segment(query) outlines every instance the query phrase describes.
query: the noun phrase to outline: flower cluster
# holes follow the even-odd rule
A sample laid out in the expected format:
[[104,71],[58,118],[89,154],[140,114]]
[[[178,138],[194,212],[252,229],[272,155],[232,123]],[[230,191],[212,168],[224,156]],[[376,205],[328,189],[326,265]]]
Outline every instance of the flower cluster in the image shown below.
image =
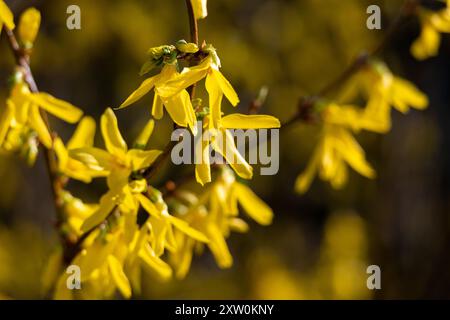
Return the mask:
[[422,28],[420,35],[411,46],[411,52],[414,57],[419,60],[423,60],[433,56],[436,56],[438,52],[441,39],[440,33],[450,33],[450,0],[446,0],[446,7],[435,12],[419,6],[418,14]]
[[[412,108],[423,110],[428,106],[428,98],[408,81],[393,75],[386,65],[377,59],[369,58],[365,66],[350,79],[338,102],[319,100],[314,103],[312,109],[317,114],[322,128],[316,148],[308,165],[303,173],[298,176],[295,187],[297,192],[302,193],[307,192],[317,172],[321,179],[329,182],[333,188],[340,189],[345,185],[348,179],[348,166],[360,174],[368,178],[375,178],[375,171],[366,159],[364,151],[352,134],[364,130],[377,133],[387,133],[391,127],[391,108],[406,114]],[[364,108],[352,104],[340,103],[342,101],[354,100],[358,97],[362,97],[367,101]]]
[[[0,146],[3,151],[24,153],[31,164],[35,161],[39,144],[50,154],[49,160],[55,195],[60,215],[59,227],[64,246],[53,254],[43,278],[44,285],[58,299],[87,298],[109,298],[119,291],[126,299],[141,292],[141,275],[143,271],[164,280],[171,278],[174,272],[178,278],[184,277],[189,269],[194,249],[208,246],[221,269],[232,266],[232,257],[225,240],[232,231],[245,232],[249,226],[239,217],[238,203],[249,216],[262,225],[271,224],[273,211],[245,185],[237,180],[234,173],[245,179],[252,179],[252,168],[238,151],[227,128],[280,128],[280,122],[272,116],[236,114],[222,115],[222,102],[224,95],[234,107],[239,103],[238,95],[220,71],[220,61],[215,49],[205,43],[201,46],[181,40],[174,45],[165,45],[150,49],[148,61],[142,66],[141,75],[156,71],[156,75],[150,77],[116,109],[126,108],[153,91],[152,115],[133,145],[129,147],[122,136],[114,111],[108,107],[100,118],[100,129],[105,148],[93,146],[97,123],[89,116],[84,116],[81,110],[69,103],[37,90],[29,81],[31,74],[19,62],[10,95],[0,117]],[[156,121],[163,116],[165,109],[177,128],[189,128],[193,135],[198,135],[195,124],[199,121],[214,134],[202,140],[202,164],[197,164],[194,177],[203,187],[197,192],[182,190],[166,194],[151,184],[148,172],[164,155],[164,151],[147,149]],[[87,203],[73,195],[67,188],[67,180],[72,179],[88,183],[97,178],[106,179],[108,190],[96,203]],[[21,50],[29,56],[38,33],[41,16],[33,7],[22,15],[18,29]],[[47,112],[66,122],[78,125],[67,144],[51,130],[46,117]],[[73,291],[68,288],[65,267],[70,264],[80,267],[82,291]],[[224,156],[232,170],[223,164],[214,180],[209,162],[210,148]],[[190,89],[203,79],[209,96],[208,105],[196,103]],[[11,31],[15,28],[13,15],[4,2],[0,0],[0,23]],[[196,19],[206,18],[206,1],[191,1]],[[218,138],[227,140],[226,147],[217,142]]]

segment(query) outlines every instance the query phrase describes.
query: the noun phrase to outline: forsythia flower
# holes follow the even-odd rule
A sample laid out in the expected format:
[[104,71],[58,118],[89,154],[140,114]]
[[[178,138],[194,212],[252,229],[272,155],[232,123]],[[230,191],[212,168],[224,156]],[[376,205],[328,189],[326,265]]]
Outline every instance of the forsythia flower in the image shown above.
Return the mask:
[[[14,85],[10,96],[7,102],[7,108],[0,122],[0,138],[5,138],[8,131],[24,127],[33,129],[37,134],[41,143],[47,148],[52,148],[52,138],[44,121],[41,116],[40,109],[41,108],[53,115],[69,123],[75,123],[79,121],[83,113],[80,109],[62,100],[57,99],[49,94],[41,92],[39,93],[32,93],[24,82],[20,82]],[[0,145],[4,142],[0,139]]]
[[210,48],[209,51],[209,56],[204,59],[198,66],[188,68],[184,68],[182,72],[172,79],[168,81],[160,88],[159,92],[162,97],[170,98],[177,95],[182,90],[200,81],[201,79],[206,78],[205,86],[209,96],[209,105],[211,118],[210,124],[210,128],[217,128],[217,122],[220,117],[221,111],[221,104],[224,94],[233,106],[237,106],[239,99],[235,91],[229,82],[219,70],[220,66],[220,61],[214,49]]
[[4,24],[8,29],[13,30],[15,27],[13,14],[12,13],[8,7],[4,2],[3,0],[0,0],[0,35]]
[[[227,162],[240,177],[246,179],[251,179],[253,175],[253,169],[239,152],[235,144],[233,136],[227,129],[242,129],[279,128],[280,124],[279,120],[273,116],[263,115],[255,115],[233,114],[222,117],[219,112],[216,120],[215,127],[209,129],[204,133],[202,139],[197,140],[196,150],[197,156],[202,160],[196,164],[195,169],[196,178],[199,183],[203,185],[211,181],[210,162],[210,147],[224,157]],[[205,117],[204,126],[207,129],[213,121],[211,113]]]
[[[197,241],[207,243],[208,239],[204,234],[193,228],[186,222],[170,214],[160,192],[149,186],[144,178],[138,175],[140,171],[150,166],[161,153],[157,150],[128,149],[119,131],[116,117],[111,109],[107,109],[101,119],[101,129],[107,151],[91,147],[87,147],[71,150],[70,155],[91,169],[102,173],[107,176],[108,192],[102,196],[99,205],[92,211],[84,205],[70,206],[71,212],[70,217],[78,217],[72,223],[83,232],[88,232],[88,236],[83,242],[81,251],[72,262],[83,270],[82,283],[88,288],[83,291],[83,297],[109,297],[117,288],[125,298],[131,297],[132,287],[139,292],[140,274],[141,266],[165,279],[170,278],[172,274],[170,266],[160,258],[166,250],[174,252],[178,249],[174,236],[174,228]],[[65,274],[58,281],[55,298],[72,298],[70,291],[65,287]],[[138,139],[138,145],[146,145],[153,128],[153,121],[149,121]],[[138,224],[138,211],[141,206],[147,215],[144,222]],[[86,218],[80,226],[79,216]],[[86,217],[87,210],[93,213]],[[78,215],[74,214],[75,209],[79,211]]]
[[69,234],[74,235],[68,238],[74,238],[78,237],[82,235],[81,227],[82,223],[98,209],[98,204],[85,204],[82,200],[75,197],[68,191],[63,191],[61,197],[64,203],[64,212],[66,216],[66,224],[62,227],[63,231]]
[[440,33],[450,33],[450,0],[447,0],[446,4],[446,8],[440,10],[436,12],[431,11],[424,8],[419,8],[419,17],[422,27],[422,29],[419,38],[415,40],[411,47],[410,51],[416,59],[421,60],[437,55],[441,38]]
[[[191,225],[205,234],[209,240],[208,246],[220,268],[229,268],[233,264],[233,259],[227,245],[226,240],[229,236],[231,231],[244,232],[248,231],[248,226],[246,222],[238,217],[238,202],[252,219],[262,225],[267,225],[271,224],[273,217],[273,211],[246,186],[236,181],[233,172],[226,167],[223,167],[220,175],[216,181],[198,198],[189,193],[177,192],[185,202],[189,202],[180,215]],[[182,249],[174,252],[170,252],[170,261],[174,266],[177,278],[184,278],[189,270],[191,264],[194,248],[200,249],[204,244],[196,242],[196,240],[178,232],[176,232],[176,239]]]
[[357,172],[366,177],[371,178],[375,178],[375,172],[365,159],[364,151],[348,130],[340,126],[325,124],[313,155],[305,171],[297,178],[295,186],[297,192],[302,193],[306,192],[311,184],[314,176],[318,172],[322,180],[329,181],[334,188],[339,189],[347,182],[348,176],[347,168],[346,164],[350,165]]
[[362,91],[364,97],[368,100],[365,108],[351,105],[342,105],[320,101],[315,106],[320,112],[323,126],[317,147],[305,171],[297,178],[295,188],[297,192],[302,193],[307,192],[317,171],[322,180],[329,181],[334,188],[339,189],[347,182],[348,176],[346,163],[356,171],[365,177],[374,178],[375,172],[365,159],[364,151],[354,138],[351,131],[356,132],[363,130],[380,133],[385,133],[391,129],[391,107],[403,113],[407,113],[412,108],[423,110],[428,106],[428,98],[411,83],[401,78],[394,76],[385,64],[376,60],[371,60],[366,68],[354,76],[347,88],[346,94],[353,98],[357,91]]
[[71,139],[67,142],[67,148],[59,137],[55,138],[54,143],[54,147],[58,160],[58,167],[60,172],[68,177],[88,183],[92,180],[93,177],[97,177],[102,175],[102,173],[96,170],[89,169],[86,165],[79,161],[70,157],[69,154],[70,150],[93,146],[96,127],[94,119],[87,116],[80,121]]
[[21,15],[19,24],[18,29],[19,37],[23,44],[27,47],[32,47],[38,33],[40,25],[41,19],[41,15],[39,11],[34,8],[29,8]]
[[197,20],[206,18],[208,13],[207,10],[207,0],[191,0],[192,6],[194,11],[194,15]]
[[196,118],[189,94],[186,90],[180,90],[175,96],[162,98],[159,92],[160,87],[178,75],[175,64],[166,64],[158,75],[152,77],[144,81],[139,88],[130,95],[122,104],[119,109],[127,107],[140,99],[154,88],[155,93],[153,103],[152,114],[157,120],[163,117],[163,105],[166,109],[173,121],[180,126],[187,127],[189,126],[194,133],[195,129],[195,124]]

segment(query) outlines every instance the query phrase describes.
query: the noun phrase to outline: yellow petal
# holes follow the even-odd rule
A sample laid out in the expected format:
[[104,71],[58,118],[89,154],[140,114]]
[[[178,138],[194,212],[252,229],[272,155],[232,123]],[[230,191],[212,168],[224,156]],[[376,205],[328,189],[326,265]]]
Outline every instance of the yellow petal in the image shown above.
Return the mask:
[[139,135],[134,144],[137,148],[145,149],[152,134],[154,129],[155,124],[154,120],[150,119],[147,123],[146,125]]
[[389,131],[391,127],[391,118],[390,113],[391,109],[385,97],[378,94],[374,94],[369,97],[366,107],[362,113],[362,117],[359,121],[359,127],[363,129],[379,133],[385,133]]
[[141,194],[136,194],[135,196],[146,212],[150,214],[150,215],[158,218],[161,217],[161,213],[156,206],[152,203],[150,199]]
[[228,222],[230,229],[231,230],[235,232],[244,233],[248,232],[249,228],[248,224],[243,220],[238,218],[232,218],[228,220]]
[[85,147],[91,147],[93,146],[96,128],[96,124],[93,118],[89,116],[84,116],[78,125],[72,137],[67,144],[67,149],[75,149]]
[[[251,179],[253,175],[253,169],[239,152],[236,147],[233,137],[229,131],[225,130],[219,130],[217,135],[213,138],[211,144],[214,150],[218,152],[225,158],[227,162],[240,177],[244,179]],[[220,143],[218,139],[223,141]]]
[[124,272],[122,266],[120,262],[115,256],[111,255],[109,255],[107,259],[112,278],[123,296],[128,299],[131,297],[131,287],[129,281]]
[[127,151],[127,146],[119,130],[116,116],[115,116],[113,111],[108,107],[101,117],[101,130],[103,138],[105,142],[106,149],[112,154],[119,157],[124,157]]
[[140,99],[150,91],[154,86],[157,79],[156,76],[154,76],[142,82],[138,89],[135,90],[121,105],[118,109],[121,109],[126,107],[132,104]]
[[220,268],[229,268],[233,263],[233,258],[228,248],[227,244],[223,235],[215,224],[209,223],[206,228],[206,233],[210,241],[208,244],[208,246],[213,254],[215,259],[217,263]]
[[69,123],[77,123],[84,113],[81,110],[69,103],[62,100],[56,98],[46,93],[32,93],[28,96],[30,100],[44,109],[48,112],[61,119]]
[[410,49],[411,53],[416,59],[421,60],[437,55],[438,53],[440,42],[440,35],[438,31],[432,27],[430,23],[425,23],[422,27],[421,33],[418,39],[415,40]]
[[29,8],[21,15],[19,24],[18,29],[19,36],[22,42],[26,44],[33,44],[38,33],[40,25],[41,19],[41,15],[39,11],[34,8]]
[[37,105],[34,105],[30,106],[30,112],[29,116],[30,126],[37,132],[39,139],[44,146],[48,149],[52,149],[52,138],[48,130],[48,128],[41,116],[40,111]]
[[368,178],[375,178],[376,173],[369,163],[366,161],[364,151],[358,143],[351,134],[344,129],[340,129],[342,130],[336,131],[335,147],[350,166],[356,171],[362,175]]
[[187,222],[170,215],[167,218],[176,228],[185,234],[194,239],[201,242],[208,243],[209,241],[207,237],[204,234],[197,230],[189,226]]
[[81,227],[81,231],[85,232],[90,230],[97,226],[105,220],[113,210],[115,206],[111,193],[107,193],[101,198],[98,210],[93,213],[89,218],[85,220]]
[[323,147],[320,141],[317,147],[304,172],[301,173],[297,178],[295,184],[295,189],[298,193],[302,194],[308,191],[317,172],[318,167],[320,160],[320,156],[322,152],[322,147]]
[[194,16],[196,20],[202,19],[206,17],[208,13],[207,10],[207,0],[191,0],[192,5],[194,12]]
[[0,118],[0,146],[4,144],[3,143],[5,139],[11,124],[12,118],[13,120],[14,110],[14,105],[11,100],[7,100],[7,103],[6,108],[2,114]]
[[271,208],[260,199],[251,189],[244,185],[240,183],[236,182],[233,186],[233,192],[235,192],[238,198],[239,202],[250,217],[260,224],[263,225],[268,225],[272,223],[273,215]]
[[230,128],[247,129],[280,128],[281,125],[279,120],[273,116],[263,115],[255,115],[233,114],[229,114],[231,115],[224,116],[221,121],[222,128]]
[[189,95],[186,90],[182,90],[177,94],[169,98],[162,99],[167,111],[174,122],[180,126],[186,127],[194,128],[196,119],[191,100]]
[[224,77],[222,73],[215,68],[211,68],[212,72],[211,73],[211,77],[212,75],[223,93],[227,98],[233,106],[237,106],[238,102],[239,104],[239,99],[237,94],[233,88],[228,80]]
[[11,11],[8,7],[4,2],[3,0],[0,0],[0,24],[3,22],[6,26],[8,29],[12,30],[15,28],[14,19],[13,15]]
[[393,104],[395,108],[402,112],[406,112],[409,110],[409,106],[421,110],[427,108],[428,104],[428,99],[426,95],[419,90],[410,82],[400,78],[395,77],[392,85],[392,92]]
[[215,128],[219,128],[219,124],[221,117],[221,105],[223,97],[223,93],[220,88],[217,82],[210,73],[206,78],[205,84],[207,92],[208,92],[210,113],[209,120],[209,129]]
[[131,149],[127,154],[127,155],[130,159],[133,171],[139,170],[151,166],[156,159],[161,155],[162,151],[156,150],[149,150]]
[[164,111],[163,110],[163,102],[160,96],[156,93],[155,93],[153,102],[152,111],[152,116],[156,119],[161,119],[163,116]]
[[195,162],[201,162],[195,164],[195,171],[196,181],[203,185],[207,183],[211,182],[210,158],[209,147],[209,142],[202,139],[198,139],[195,147],[196,159],[200,160]]
[[143,249],[140,250],[139,255],[144,267],[151,272],[156,272],[162,279],[167,280],[172,277],[172,270],[168,264],[155,255],[153,250],[150,245],[146,244]]
[[89,147],[85,148],[81,148],[72,150],[69,150],[69,156],[81,162],[85,165],[92,170],[99,171],[109,171],[113,168],[115,159],[113,155],[110,154],[104,150],[96,148]]
[[171,80],[165,83],[158,87],[157,91],[160,96],[164,98],[171,97],[178,93],[182,90],[187,88],[203,79],[207,75],[210,68],[211,60],[210,58],[206,58],[197,66],[186,68],[184,68],[182,72]]
[[54,140],[53,145],[53,147],[57,156],[58,160],[59,168],[60,171],[64,171],[66,167],[69,160],[69,157],[68,152],[62,140],[58,137]]

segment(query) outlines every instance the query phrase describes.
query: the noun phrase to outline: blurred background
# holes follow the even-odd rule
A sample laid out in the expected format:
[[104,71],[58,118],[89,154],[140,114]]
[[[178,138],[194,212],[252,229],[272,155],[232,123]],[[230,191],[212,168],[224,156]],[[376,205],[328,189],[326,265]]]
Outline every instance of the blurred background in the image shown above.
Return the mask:
[[[193,268],[185,280],[160,283],[148,278],[141,298],[183,299],[188,298],[220,299],[371,299],[450,298],[450,220],[449,98],[450,53],[449,36],[444,34],[439,56],[419,63],[409,54],[409,47],[420,31],[419,21],[412,17],[399,31],[381,55],[394,73],[410,80],[430,97],[430,108],[423,112],[412,111],[406,117],[393,111],[393,129],[386,135],[363,133],[357,136],[378,174],[377,180],[367,180],[352,171],[347,188],[337,191],[317,179],[306,196],[294,194],[294,179],[305,167],[315,145],[316,126],[299,123],[281,134],[280,170],[278,175],[255,177],[250,186],[275,210],[273,226],[263,227],[252,224],[249,234],[233,234],[229,241],[235,263],[231,269],[219,270],[209,252],[194,259]],[[269,87],[269,96],[260,113],[277,115],[283,122],[295,113],[297,101],[301,96],[315,93],[342,71],[358,53],[377,44],[398,12],[402,1],[360,0],[210,0],[208,4],[209,17],[199,22],[200,38],[215,46],[222,61],[222,71],[239,93],[241,100],[240,111],[244,113],[263,85]],[[142,81],[138,74],[148,48],[189,38],[185,1],[129,0],[52,0],[6,1],[16,16],[29,6],[34,6],[42,12],[41,32],[36,41],[31,65],[40,89],[75,104],[97,119],[106,107],[117,107]],[[41,298],[40,277],[48,256],[57,243],[54,227],[55,215],[43,159],[39,159],[34,168],[29,168],[12,156],[0,155],[0,298]],[[130,109],[117,112],[121,129],[128,141],[132,141],[150,116],[151,97],[146,97]],[[14,63],[3,34],[0,43],[0,102],[8,96],[7,80],[14,71]],[[102,180],[86,185],[70,183],[75,195],[94,202],[106,190]],[[81,6],[82,30],[69,31],[66,27],[66,9],[71,3]],[[169,139],[171,127],[167,114],[157,125],[153,140],[154,147],[162,148]],[[382,9],[382,30],[367,30],[366,7],[377,3]],[[373,264],[381,266],[381,289],[372,291],[366,288],[366,267]],[[67,140],[74,127],[51,118],[51,125]],[[180,169],[167,164],[155,185],[180,174]]]

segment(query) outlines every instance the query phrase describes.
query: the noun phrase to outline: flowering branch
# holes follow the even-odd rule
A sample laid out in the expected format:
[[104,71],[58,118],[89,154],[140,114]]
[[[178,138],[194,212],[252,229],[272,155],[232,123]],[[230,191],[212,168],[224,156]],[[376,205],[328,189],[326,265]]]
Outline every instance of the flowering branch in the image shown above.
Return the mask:
[[[33,93],[38,93],[39,91],[37,86],[29,64],[30,58],[26,51],[22,50],[12,30],[11,30],[4,26],[4,29],[8,40],[9,46],[15,58],[17,64],[20,68],[25,81]],[[56,158],[52,149],[45,148],[41,143],[41,147],[45,150],[45,159],[50,182],[59,224],[63,219],[61,211],[62,203],[60,197],[61,190],[63,189],[64,183],[58,174]],[[52,138],[54,138],[56,133],[51,130],[46,112],[41,109],[40,112],[46,126],[51,134]]]

